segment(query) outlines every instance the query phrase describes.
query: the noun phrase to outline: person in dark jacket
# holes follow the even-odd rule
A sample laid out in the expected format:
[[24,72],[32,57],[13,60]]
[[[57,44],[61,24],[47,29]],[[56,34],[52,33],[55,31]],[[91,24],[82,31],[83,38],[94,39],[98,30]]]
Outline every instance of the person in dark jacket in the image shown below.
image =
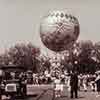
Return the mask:
[[78,98],[78,77],[76,72],[73,72],[71,75],[70,80],[71,92],[70,90],[71,98],[73,98],[73,94],[75,94],[75,98]]
[[95,81],[97,86],[97,90],[98,94],[97,97],[100,96],[100,73],[99,73]]

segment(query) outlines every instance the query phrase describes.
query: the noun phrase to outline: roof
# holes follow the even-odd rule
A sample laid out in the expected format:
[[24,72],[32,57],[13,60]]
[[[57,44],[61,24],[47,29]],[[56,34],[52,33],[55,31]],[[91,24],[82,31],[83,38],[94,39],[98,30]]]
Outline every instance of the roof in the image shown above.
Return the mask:
[[1,70],[2,69],[6,69],[4,70],[9,69],[23,69],[24,71],[25,67],[24,66],[18,65],[0,65]]

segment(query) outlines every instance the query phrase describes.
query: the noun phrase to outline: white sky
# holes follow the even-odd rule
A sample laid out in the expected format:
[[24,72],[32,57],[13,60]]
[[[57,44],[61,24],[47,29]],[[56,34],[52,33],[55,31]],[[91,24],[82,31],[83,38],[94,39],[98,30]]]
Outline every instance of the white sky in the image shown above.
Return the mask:
[[91,40],[95,42],[100,40],[100,0],[0,0],[0,46],[1,50],[0,52],[2,52],[4,48],[7,48],[17,42],[29,42],[29,41],[36,45],[40,47],[44,50],[48,51],[47,49],[43,49],[45,48],[43,44],[41,43],[39,35],[39,27],[40,19],[48,10],[57,9],[66,9],[71,13],[77,17],[78,17],[80,25],[80,35],[78,39],[79,40]]

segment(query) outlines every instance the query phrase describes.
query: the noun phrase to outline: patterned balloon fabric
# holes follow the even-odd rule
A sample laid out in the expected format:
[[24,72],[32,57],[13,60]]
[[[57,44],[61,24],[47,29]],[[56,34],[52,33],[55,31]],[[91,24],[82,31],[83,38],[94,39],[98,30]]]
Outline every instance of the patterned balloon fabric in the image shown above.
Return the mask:
[[80,30],[79,26],[79,22],[78,22],[77,18],[69,14],[69,16],[66,12],[60,11],[52,11],[50,12],[45,16],[42,18],[40,25],[40,34],[41,40],[46,47],[51,50],[57,52],[69,49],[74,44],[77,39],[79,35]]

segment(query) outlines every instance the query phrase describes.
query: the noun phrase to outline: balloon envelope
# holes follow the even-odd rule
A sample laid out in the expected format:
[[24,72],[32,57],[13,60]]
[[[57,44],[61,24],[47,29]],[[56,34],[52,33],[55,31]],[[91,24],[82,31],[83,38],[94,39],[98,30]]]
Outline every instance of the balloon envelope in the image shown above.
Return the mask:
[[73,15],[69,15],[65,12],[59,11],[51,11],[51,12],[47,14],[47,15],[42,18],[40,25],[40,36],[43,43],[47,48],[56,52],[65,50],[70,48],[74,43],[77,39],[79,35],[79,23],[76,17],[72,16]]

